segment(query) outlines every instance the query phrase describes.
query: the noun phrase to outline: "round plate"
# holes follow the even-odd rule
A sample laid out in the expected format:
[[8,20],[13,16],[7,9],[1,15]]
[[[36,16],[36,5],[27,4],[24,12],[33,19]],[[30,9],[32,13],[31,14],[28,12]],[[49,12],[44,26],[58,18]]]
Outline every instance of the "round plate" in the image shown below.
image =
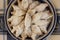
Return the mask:
[[[51,23],[47,26],[49,26],[48,29],[48,33],[43,35],[44,36],[39,36],[38,39],[44,39],[45,38],[52,33],[55,28],[57,19],[57,15],[55,9],[51,3],[49,2],[51,1],[45,0],[37,0],[40,2],[46,2],[49,6],[50,11],[53,13],[53,17]],[[4,15],[4,19],[6,28],[12,37],[16,39],[20,39],[16,37],[11,31],[8,24],[7,20],[9,17],[11,10],[11,5],[15,3],[16,3],[17,5],[16,0],[12,0],[9,4],[6,11]]]

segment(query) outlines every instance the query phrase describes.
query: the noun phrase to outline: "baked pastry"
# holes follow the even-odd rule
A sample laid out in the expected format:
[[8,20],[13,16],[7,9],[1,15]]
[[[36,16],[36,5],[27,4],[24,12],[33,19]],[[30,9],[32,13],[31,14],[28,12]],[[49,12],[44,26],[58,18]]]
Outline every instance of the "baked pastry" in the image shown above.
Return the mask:
[[[38,0],[17,0],[18,5],[16,5],[14,4],[12,5],[13,11],[11,13],[12,16],[10,18],[8,18],[8,23],[9,23],[10,27],[9,27],[11,31],[17,38],[21,38],[21,40],[25,40],[26,39],[26,37],[31,37],[33,40],[36,40],[36,36],[38,36],[38,35],[43,35],[43,34],[46,34],[48,31],[47,28],[49,24],[50,23],[53,16],[52,13],[50,12],[51,11],[46,9],[48,7],[48,4],[47,3],[39,3]],[[12,27],[12,28],[11,28]],[[37,31],[38,30],[38,31]]]

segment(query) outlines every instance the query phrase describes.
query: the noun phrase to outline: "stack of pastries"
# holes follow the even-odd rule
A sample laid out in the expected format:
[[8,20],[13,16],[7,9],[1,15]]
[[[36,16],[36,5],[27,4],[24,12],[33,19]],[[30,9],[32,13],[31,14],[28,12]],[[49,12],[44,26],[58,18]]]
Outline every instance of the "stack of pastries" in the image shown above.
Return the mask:
[[[41,3],[37,1],[39,0],[17,0],[18,5],[12,5],[13,10],[14,11],[10,13],[13,15],[9,18],[8,19],[8,20],[10,27],[12,33],[17,37],[21,36],[21,40],[25,40],[27,36],[28,37],[31,37],[33,39],[31,40],[36,40],[36,36],[38,35],[42,35],[47,33],[48,32],[47,29],[49,23],[50,23],[53,16],[51,12],[49,11],[51,10],[47,10],[47,7],[50,6],[46,3]],[[12,26],[12,30],[11,28]]]

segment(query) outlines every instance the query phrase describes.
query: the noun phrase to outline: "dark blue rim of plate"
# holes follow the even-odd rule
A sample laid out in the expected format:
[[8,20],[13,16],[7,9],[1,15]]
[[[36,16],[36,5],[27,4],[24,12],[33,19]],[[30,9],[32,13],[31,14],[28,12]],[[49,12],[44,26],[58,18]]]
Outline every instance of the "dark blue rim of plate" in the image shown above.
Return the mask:
[[[48,1],[48,2],[51,6],[53,10],[54,14],[54,21],[53,26],[49,33],[41,39],[41,40],[45,38],[49,35],[52,34],[53,30],[54,31],[56,24],[57,20],[57,16],[55,8],[49,0],[45,0],[47,1]],[[8,27],[7,20],[7,13],[10,6],[14,1],[15,0],[11,0],[5,12],[4,17],[5,25],[7,29],[7,30],[14,39],[20,39],[18,38],[12,34]]]

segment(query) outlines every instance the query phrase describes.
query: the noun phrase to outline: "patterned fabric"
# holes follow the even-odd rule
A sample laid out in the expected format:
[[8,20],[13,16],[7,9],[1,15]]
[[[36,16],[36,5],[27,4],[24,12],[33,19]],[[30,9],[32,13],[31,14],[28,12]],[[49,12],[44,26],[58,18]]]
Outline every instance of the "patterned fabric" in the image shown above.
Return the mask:
[[[3,6],[0,8],[0,35],[2,35],[3,38],[2,38],[2,40],[16,40],[7,32],[6,28],[5,29],[4,20],[3,20],[3,15],[6,8],[7,6],[7,3],[9,3],[11,0],[2,0],[2,2],[0,2],[0,3],[3,3],[1,4]],[[60,27],[59,26],[60,26],[60,9],[56,9],[57,12],[58,13],[58,22],[57,22],[57,25],[56,28],[53,34],[55,35],[59,34],[60,35]],[[46,40],[45,38],[44,40]],[[0,39],[1,40],[1,38]],[[1,1],[1,0],[0,0]]]

